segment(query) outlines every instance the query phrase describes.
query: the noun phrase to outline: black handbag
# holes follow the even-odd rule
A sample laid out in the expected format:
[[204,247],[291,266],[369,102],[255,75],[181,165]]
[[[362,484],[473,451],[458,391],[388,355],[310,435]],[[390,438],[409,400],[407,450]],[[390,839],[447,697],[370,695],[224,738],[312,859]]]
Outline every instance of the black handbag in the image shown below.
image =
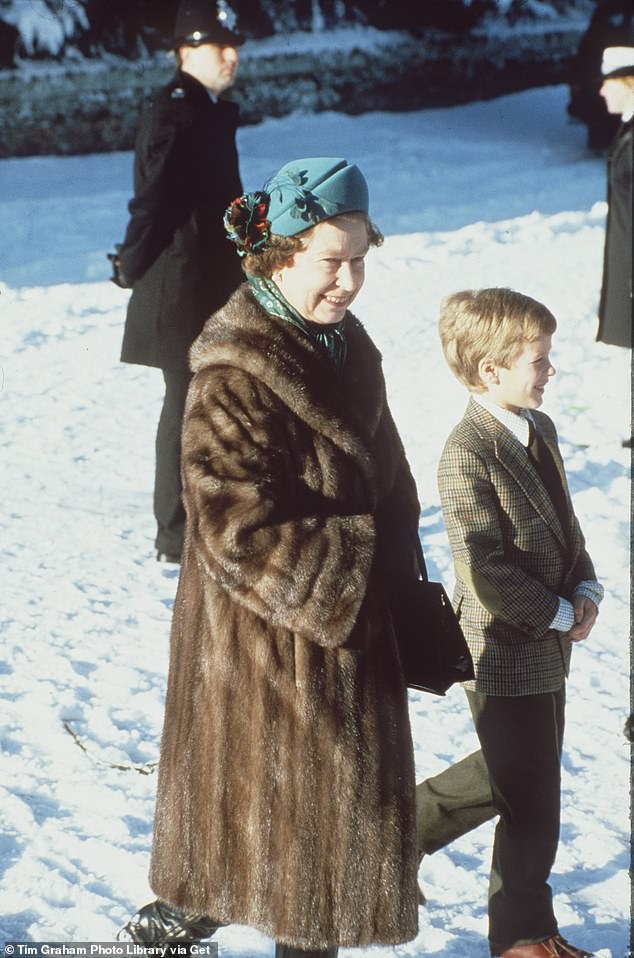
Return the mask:
[[408,687],[444,696],[452,684],[475,678],[472,658],[457,616],[442,584],[428,580],[422,549],[418,541],[418,555],[421,578],[401,581],[393,594],[393,618],[403,673]]

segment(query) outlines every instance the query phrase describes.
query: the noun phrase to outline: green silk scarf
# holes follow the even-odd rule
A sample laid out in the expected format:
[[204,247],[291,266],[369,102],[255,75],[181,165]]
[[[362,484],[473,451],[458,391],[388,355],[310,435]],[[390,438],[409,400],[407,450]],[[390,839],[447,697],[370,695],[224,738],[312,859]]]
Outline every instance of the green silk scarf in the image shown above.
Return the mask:
[[326,325],[316,323],[305,320],[286,299],[272,280],[248,275],[248,280],[253,294],[260,306],[268,313],[281,319],[299,329],[313,341],[318,347],[324,351],[334,365],[337,373],[341,374],[346,357],[347,347],[344,327],[345,323],[345,318],[338,323]]

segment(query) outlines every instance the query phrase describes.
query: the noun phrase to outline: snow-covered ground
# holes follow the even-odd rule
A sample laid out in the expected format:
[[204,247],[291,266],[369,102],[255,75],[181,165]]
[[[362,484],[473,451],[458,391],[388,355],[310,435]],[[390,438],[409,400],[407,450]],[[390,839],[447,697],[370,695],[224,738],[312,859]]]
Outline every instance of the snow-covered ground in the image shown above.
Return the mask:
[[[110,941],[130,911],[150,898],[147,872],[171,610],[178,570],[154,562],[152,504],[153,443],[161,396],[160,372],[117,363],[127,295],[108,282],[105,252],[122,236],[131,181],[131,154],[0,161],[0,403],[2,575],[0,690],[3,717],[0,762],[0,941]],[[589,641],[575,650],[569,693],[561,844],[552,880],[562,933],[571,940],[608,958],[625,958],[629,935],[629,747],[621,732],[629,706],[630,459],[620,440],[629,433],[629,352],[594,343],[605,211],[604,162],[584,153],[584,129],[566,124],[564,88],[549,88],[456,108],[405,114],[295,116],[239,131],[244,185],[255,189],[282,162],[301,155],[343,155],[358,162],[369,178],[375,221],[386,231],[386,243],[369,256],[366,285],[354,306],[383,351],[392,404],[420,487],[422,533],[432,575],[452,586],[451,558],[440,514],[434,471],[445,438],[467,401],[442,361],[435,326],[441,297],[464,286],[509,285],[546,302],[560,320],[552,355],[559,374],[549,386],[544,408],[557,420],[577,510],[607,596]],[[420,912],[420,935],[399,949],[369,949],[356,955],[486,957],[486,890],[492,828],[489,824],[426,860],[420,875],[430,904]],[[455,689],[444,699],[413,693],[411,711],[419,776],[435,773],[476,746],[463,694]],[[218,933],[221,958],[264,958],[273,954],[273,943],[252,930],[233,926]]]

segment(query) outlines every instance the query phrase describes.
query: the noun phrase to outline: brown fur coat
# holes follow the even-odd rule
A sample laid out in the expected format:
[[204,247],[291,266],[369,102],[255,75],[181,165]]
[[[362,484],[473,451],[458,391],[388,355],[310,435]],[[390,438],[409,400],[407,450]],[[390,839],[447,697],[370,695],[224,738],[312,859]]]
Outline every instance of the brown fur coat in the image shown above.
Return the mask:
[[188,397],[183,434],[183,476],[188,529],[175,607],[150,880],[159,898],[226,923],[249,924],[277,940],[303,948],[397,943],[413,938],[417,931],[414,766],[406,696],[384,590],[385,579],[410,564],[419,511],[414,485],[387,403],[379,353],[356,318],[347,315],[348,355],[340,382],[328,358],[298,329],[261,311],[245,284],[208,323],[190,352],[194,377]]

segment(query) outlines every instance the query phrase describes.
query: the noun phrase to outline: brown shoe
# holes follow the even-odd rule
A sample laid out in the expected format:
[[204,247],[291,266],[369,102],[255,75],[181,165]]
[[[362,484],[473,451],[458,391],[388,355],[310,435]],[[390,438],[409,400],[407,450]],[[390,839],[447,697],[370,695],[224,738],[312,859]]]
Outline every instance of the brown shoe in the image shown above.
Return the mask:
[[502,952],[500,958],[560,958],[560,953],[554,938],[550,938],[541,942],[532,944],[520,945],[514,945]]
[[559,950],[558,954],[564,958],[594,958],[593,953],[588,952],[569,943],[558,934],[554,939],[554,940]]
[[538,943],[525,945],[514,945],[502,952],[500,958],[593,958],[592,954],[582,949],[577,948],[558,935]]

